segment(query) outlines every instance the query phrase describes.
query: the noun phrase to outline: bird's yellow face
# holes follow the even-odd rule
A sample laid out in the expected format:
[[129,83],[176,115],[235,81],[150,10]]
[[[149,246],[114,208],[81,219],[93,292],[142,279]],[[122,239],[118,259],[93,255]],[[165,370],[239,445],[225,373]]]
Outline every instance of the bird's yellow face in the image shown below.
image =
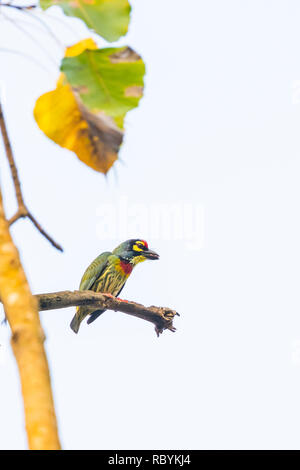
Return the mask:
[[146,257],[142,254],[145,249],[145,242],[141,240],[138,240],[133,244],[132,249],[135,252],[137,252],[137,255],[135,255],[131,263],[135,265],[146,260]]
[[131,263],[135,265],[146,260],[147,259],[157,259],[160,257],[154,252],[155,251],[149,250],[147,242],[143,240],[134,240],[132,244],[132,251],[134,254]]
[[146,241],[141,239],[130,239],[118,246],[112,253],[120,259],[124,263],[129,263],[133,266],[148,259],[151,260],[155,260],[159,259],[159,255],[155,252],[149,249],[148,245]]
[[138,255],[140,256],[136,256],[132,259],[131,264],[136,265],[146,260],[146,257],[142,255]]

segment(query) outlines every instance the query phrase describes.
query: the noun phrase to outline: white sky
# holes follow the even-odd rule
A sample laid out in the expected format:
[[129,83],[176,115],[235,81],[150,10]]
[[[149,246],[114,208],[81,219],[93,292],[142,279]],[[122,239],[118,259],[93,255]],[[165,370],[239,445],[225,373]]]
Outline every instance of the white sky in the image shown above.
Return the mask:
[[[84,269],[100,252],[112,249],[127,235],[148,238],[149,246],[160,253],[161,261],[139,265],[122,293],[123,297],[149,305],[173,306],[182,316],[175,321],[179,331],[156,338],[152,325],[120,313],[107,312],[90,326],[83,324],[78,337],[68,328],[75,309],[44,312],[40,315],[47,337],[46,343],[62,444],[65,449],[131,449],[300,448],[300,336],[300,230],[299,217],[300,195],[300,6],[297,0],[270,0],[134,1],[129,35],[117,43],[132,46],[143,56],[147,67],[145,96],[138,109],[128,114],[126,139],[116,171],[111,171],[107,179],[84,166],[74,155],[50,142],[37,127],[31,114],[36,97],[53,88],[58,74],[47,53],[59,63],[61,51],[38,22],[12,11],[10,17],[22,19],[22,25],[36,40],[31,40],[9,22],[0,17],[0,79],[7,120],[27,204],[43,225],[65,248],[64,254],[55,251],[26,220],[18,222],[12,229],[34,293],[76,289]],[[0,327],[0,449],[26,448],[21,399],[15,361],[10,351],[8,327]],[[181,235],[166,234],[161,223],[151,233],[150,206],[154,202],[161,207],[190,206],[201,248],[189,243],[192,228]],[[80,20],[66,20],[76,34],[51,18],[48,23],[66,46],[88,35]],[[124,199],[129,209],[127,230],[105,235],[103,212],[109,203],[118,224],[121,204]],[[15,207],[8,169],[0,146],[1,184],[9,216]],[[19,55],[1,52],[1,48],[23,51],[48,68],[48,72]],[[134,229],[134,211],[140,214]],[[58,8],[50,13],[61,18]],[[141,223],[141,209],[147,215]]]

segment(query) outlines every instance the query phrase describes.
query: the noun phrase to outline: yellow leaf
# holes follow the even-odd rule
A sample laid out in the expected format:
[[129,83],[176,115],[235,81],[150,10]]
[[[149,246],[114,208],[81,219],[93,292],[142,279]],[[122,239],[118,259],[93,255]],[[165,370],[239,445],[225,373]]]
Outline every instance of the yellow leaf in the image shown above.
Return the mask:
[[103,113],[95,114],[91,112],[84,106],[76,92],[67,84],[59,82],[56,89],[45,94],[38,98],[35,105],[34,114],[37,123],[41,129],[48,137],[61,146],[75,152],[80,160],[97,171],[105,173],[109,170],[118,157],[118,151],[123,139],[123,133],[110,118]]
[[74,152],[82,162],[99,172],[107,173],[118,157],[118,152],[123,140],[123,124],[126,113],[137,106],[143,92],[143,78],[145,71],[145,66],[140,56],[129,47],[99,49],[96,43],[91,37],[66,48],[61,67],[64,73],[60,74],[57,84],[56,89],[41,96],[36,102],[34,114],[37,123],[40,128],[48,137],[61,146]]
[[[58,80],[56,89],[44,94],[37,99],[34,111],[34,116],[37,123],[41,130],[52,140],[61,146],[74,152],[81,161],[95,170],[106,174],[118,157],[118,151],[123,139],[123,132],[116,125],[113,120],[103,113],[94,114],[83,105],[77,92],[68,83],[64,74],[62,73]],[[65,57],[74,57],[80,54],[87,49],[97,49],[98,47],[93,39],[89,38],[81,41],[72,46],[66,48]]]
[[65,57],[72,57],[76,56],[80,54],[87,49],[89,49],[94,50],[98,48],[97,44],[95,42],[92,38],[87,38],[71,46],[66,48],[65,55]]

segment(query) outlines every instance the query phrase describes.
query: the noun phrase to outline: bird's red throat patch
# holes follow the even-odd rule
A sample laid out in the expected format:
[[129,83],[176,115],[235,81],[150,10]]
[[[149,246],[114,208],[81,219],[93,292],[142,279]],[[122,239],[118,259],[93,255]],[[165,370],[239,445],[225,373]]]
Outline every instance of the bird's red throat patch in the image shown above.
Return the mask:
[[128,276],[132,271],[133,270],[133,266],[128,262],[120,261],[120,267],[124,273],[124,274]]

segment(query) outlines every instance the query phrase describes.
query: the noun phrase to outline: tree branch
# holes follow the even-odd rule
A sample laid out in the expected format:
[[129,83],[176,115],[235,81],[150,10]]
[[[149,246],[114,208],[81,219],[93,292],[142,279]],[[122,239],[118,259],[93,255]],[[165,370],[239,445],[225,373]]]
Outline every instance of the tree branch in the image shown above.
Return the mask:
[[25,11],[31,10],[37,8],[37,4],[33,4],[25,6],[19,5],[15,5],[11,3],[2,3],[0,0],[0,7],[6,7],[15,9]]
[[18,251],[14,244],[9,232],[9,227],[5,216],[0,193],[0,293],[6,316],[12,331],[11,344],[19,371],[24,405],[26,429],[30,449],[41,450],[59,449],[60,447],[48,366],[47,359],[43,344],[45,337],[40,322],[36,299],[32,296],[19,256]]
[[180,316],[176,311],[169,308],[151,306],[149,307],[130,301],[119,299],[108,294],[97,293],[90,291],[63,291],[59,292],[35,295],[39,306],[40,311],[64,308],[74,306],[88,305],[100,309],[119,311],[142,319],[154,323],[157,336],[167,329],[175,333],[176,329],[173,325],[173,320],[176,315]]
[[32,214],[28,209],[24,201],[21,188],[21,183],[18,175],[18,171],[15,162],[13,154],[12,148],[8,134],[2,107],[0,101],[0,127],[3,139],[6,155],[8,160],[13,181],[14,185],[18,208],[17,212],[8,221],[9,225],[11,225],[19,219],[22,218],[28,218],[42,235],[57,249],[60,251],[63,251],[63,249],[40,225]]

